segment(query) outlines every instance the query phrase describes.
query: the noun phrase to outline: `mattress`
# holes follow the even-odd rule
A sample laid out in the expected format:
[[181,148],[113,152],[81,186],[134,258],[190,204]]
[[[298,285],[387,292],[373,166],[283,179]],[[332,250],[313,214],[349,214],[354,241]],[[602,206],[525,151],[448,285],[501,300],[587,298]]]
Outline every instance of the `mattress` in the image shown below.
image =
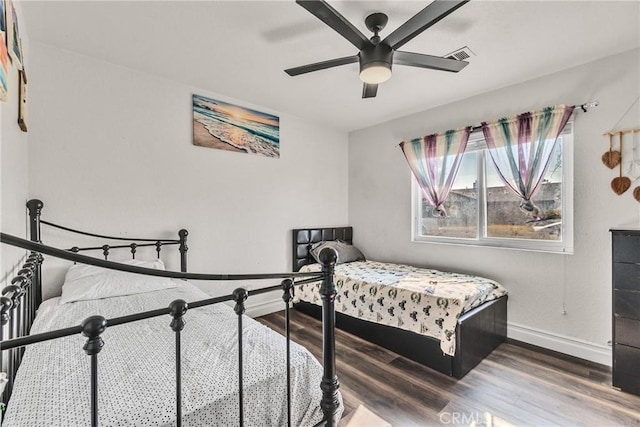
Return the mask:
[[[98,357],[99,426],[175,426],[175,336],[169,326],[171,319],[169,315],[108,328],[103,334],[105,345]],[[182,366],[183,426],[219,426],[238,425],[238,356],[237,317],[229,305],[218,305],[188,310],[185,316],[186,325],[182,333]],[[8,407],[3,426],[85,426],[90,424],[90,359],[82,349],[86,338],[78,335],[27,346]],[[286,374],[286,340],[281,335],[245,316],[243,320],[244,406],[244,423],[249,426],[281,426],[287,423]],[[40,308],[32,329],[36,333],[76,325],[90,315],[98,314],[110,318],[168,306],[171,301],[180,298],[190,302],[210,297],[189,283],[181,281],[177,288],[97,300],[84,301],[60,305],[57,298],[45,301]],[[292,418],[294,425],[312,426],[321,421],[322,413],[320,409],[322,367],[305,348],[291,342]]]
[[[412,266],[371,261],[359,261],[336,265],[334,279],[337,289],[335,304],[336,311],[364,320],[408,330],[440,340],[442,353],[453,356],[455,352],[457,321],[462,314],[486,302],[499,298],[507,293],[504,287],[492,280],[475,276],[414,267]],[[323,304],[319,294],[320,282],[298,286],[295,290],[294,302],[303,301],[318,305]],[[322,268],[318,263],[302,266],[301,271],[318,271]]]

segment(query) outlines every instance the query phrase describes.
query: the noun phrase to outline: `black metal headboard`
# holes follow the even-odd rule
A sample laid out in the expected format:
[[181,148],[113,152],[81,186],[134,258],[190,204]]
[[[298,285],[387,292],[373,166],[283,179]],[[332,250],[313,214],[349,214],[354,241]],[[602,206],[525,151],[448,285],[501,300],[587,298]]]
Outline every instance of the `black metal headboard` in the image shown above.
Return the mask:
[[[42,210],[45,204],[41,200],[35,199],[31,199],[26,204],[28,209],[29,217],[30,240],[35,242],[42,243],[41,234],[41,225],[43,224],[61,230],[75,234],[108,240],[122,241],[126,241],[126,244],[106,244],[95,246],[81,247],[75,246],[67,250],[76,254],[83,251],[101,251],[106,261],[112,250],[121,249],[128,249],[135,260],[137,249],[145,247],[154,247],[159,259],[162,247],[172,245],[177,245],[180,253],[180,260],[181,272],[187,272],[187,253],[188,249],[187,242],[188,232],[185,228],[178,231],[178,239],[154,239],[114,236],[107,236],[78,230],[63,226],[41,219]],[[39,263],[34,273],[35,279],[34,281],[36,294],[36,307],[38,307],[42,301],[42,286],[41,267]]]
[[322,241],[330,241],[341,240],[352,245],[353,231],[352,227],[348,226],[346,227],[318,228],[294,229],[292,235],[293,249],[292,253],[293,261],[293,271],[299,271],[302,266],[316,262],[313,258],[310,253],[311,246],[315,243]]

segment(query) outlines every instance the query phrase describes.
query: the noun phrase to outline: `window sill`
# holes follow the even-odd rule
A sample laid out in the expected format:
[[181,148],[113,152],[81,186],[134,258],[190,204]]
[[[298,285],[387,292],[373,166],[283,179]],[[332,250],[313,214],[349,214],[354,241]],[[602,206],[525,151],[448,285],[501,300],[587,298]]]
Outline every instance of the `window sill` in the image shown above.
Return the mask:
[[557,242],[533,241],[525,241],[517,239],[476,240],[470,239],[438,237],[414,237],[411,239],[412,243],[429,244],[438,244],[462,246],[468,247],[489,248],[548,253],[563,255],[573,255],[574,251],[573,246]]

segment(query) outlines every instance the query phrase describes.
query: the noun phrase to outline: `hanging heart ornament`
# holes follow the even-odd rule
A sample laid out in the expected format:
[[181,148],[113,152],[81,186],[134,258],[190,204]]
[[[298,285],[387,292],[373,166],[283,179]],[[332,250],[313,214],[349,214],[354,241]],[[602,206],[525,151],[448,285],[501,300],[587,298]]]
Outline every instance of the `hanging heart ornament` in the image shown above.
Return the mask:
[[605,152],[602,156],[602,161],[604,165],[611,169],[615,168],[616,166],[620,164],[621,158],[620,152],[616,151],[607,151],[609,152]]
[[613,135],[609,134],[609,151],[604,153],[601,158],[604,165],[611,169],[620,164],[621,160],[621,152],[616,150],[612,150],[612,136]]
[[[622,175],[622,162],[620,162],[619,167],[619,176],[615,178],[611,181],[611,188],[617,195],[621,195],[629,189],[631,185],[631,180],[627,177]],[[622,138],[622,134],[620,134],[620,152],[622,152]]]
[[633,190],[633,195],[635,199],[639,202],[640,202],[640,185]]
[[[617,195],[621,195],[629,189],[631,185],[631,181],[628,177],[622,176],[614,178],[611,182],[611,188]],[[634,191],[634,198],[635,196],[635,189]]]
[[[631,180],[626,176],[622,176],[622,154],[620,156],[619,173],[618,171],[619,175],[611,180],[611,188],[618,196],[628,190],[631,185]],[[620,152],[622,153],[622,134],[620,134]]]

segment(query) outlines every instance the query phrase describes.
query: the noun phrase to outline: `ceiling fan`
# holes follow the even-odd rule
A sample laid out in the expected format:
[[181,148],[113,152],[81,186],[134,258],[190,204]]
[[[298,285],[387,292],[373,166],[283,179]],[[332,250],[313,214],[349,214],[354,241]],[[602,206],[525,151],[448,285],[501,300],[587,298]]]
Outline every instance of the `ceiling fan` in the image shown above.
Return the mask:
[[369,40],[360,31],[327,3],[322,0],[296,0],[297,3],[337,32],[359,49],[359,54],[286,69],[286,73],[293,76],[347,64],[359,62],[360,68],[360,79],[364,82],[362,98],[376,97],[378,85],[391,77],[393,64],[411,66],[445,71],[458,72],[466,66],[468,62],[436,56],[401,51],[397,49],[471,0],[435,0],[430,4],[382,40],[378,33],[387,25],[388,17],[383,13],[373,13],[366,17],[365,24],[374,34]]

